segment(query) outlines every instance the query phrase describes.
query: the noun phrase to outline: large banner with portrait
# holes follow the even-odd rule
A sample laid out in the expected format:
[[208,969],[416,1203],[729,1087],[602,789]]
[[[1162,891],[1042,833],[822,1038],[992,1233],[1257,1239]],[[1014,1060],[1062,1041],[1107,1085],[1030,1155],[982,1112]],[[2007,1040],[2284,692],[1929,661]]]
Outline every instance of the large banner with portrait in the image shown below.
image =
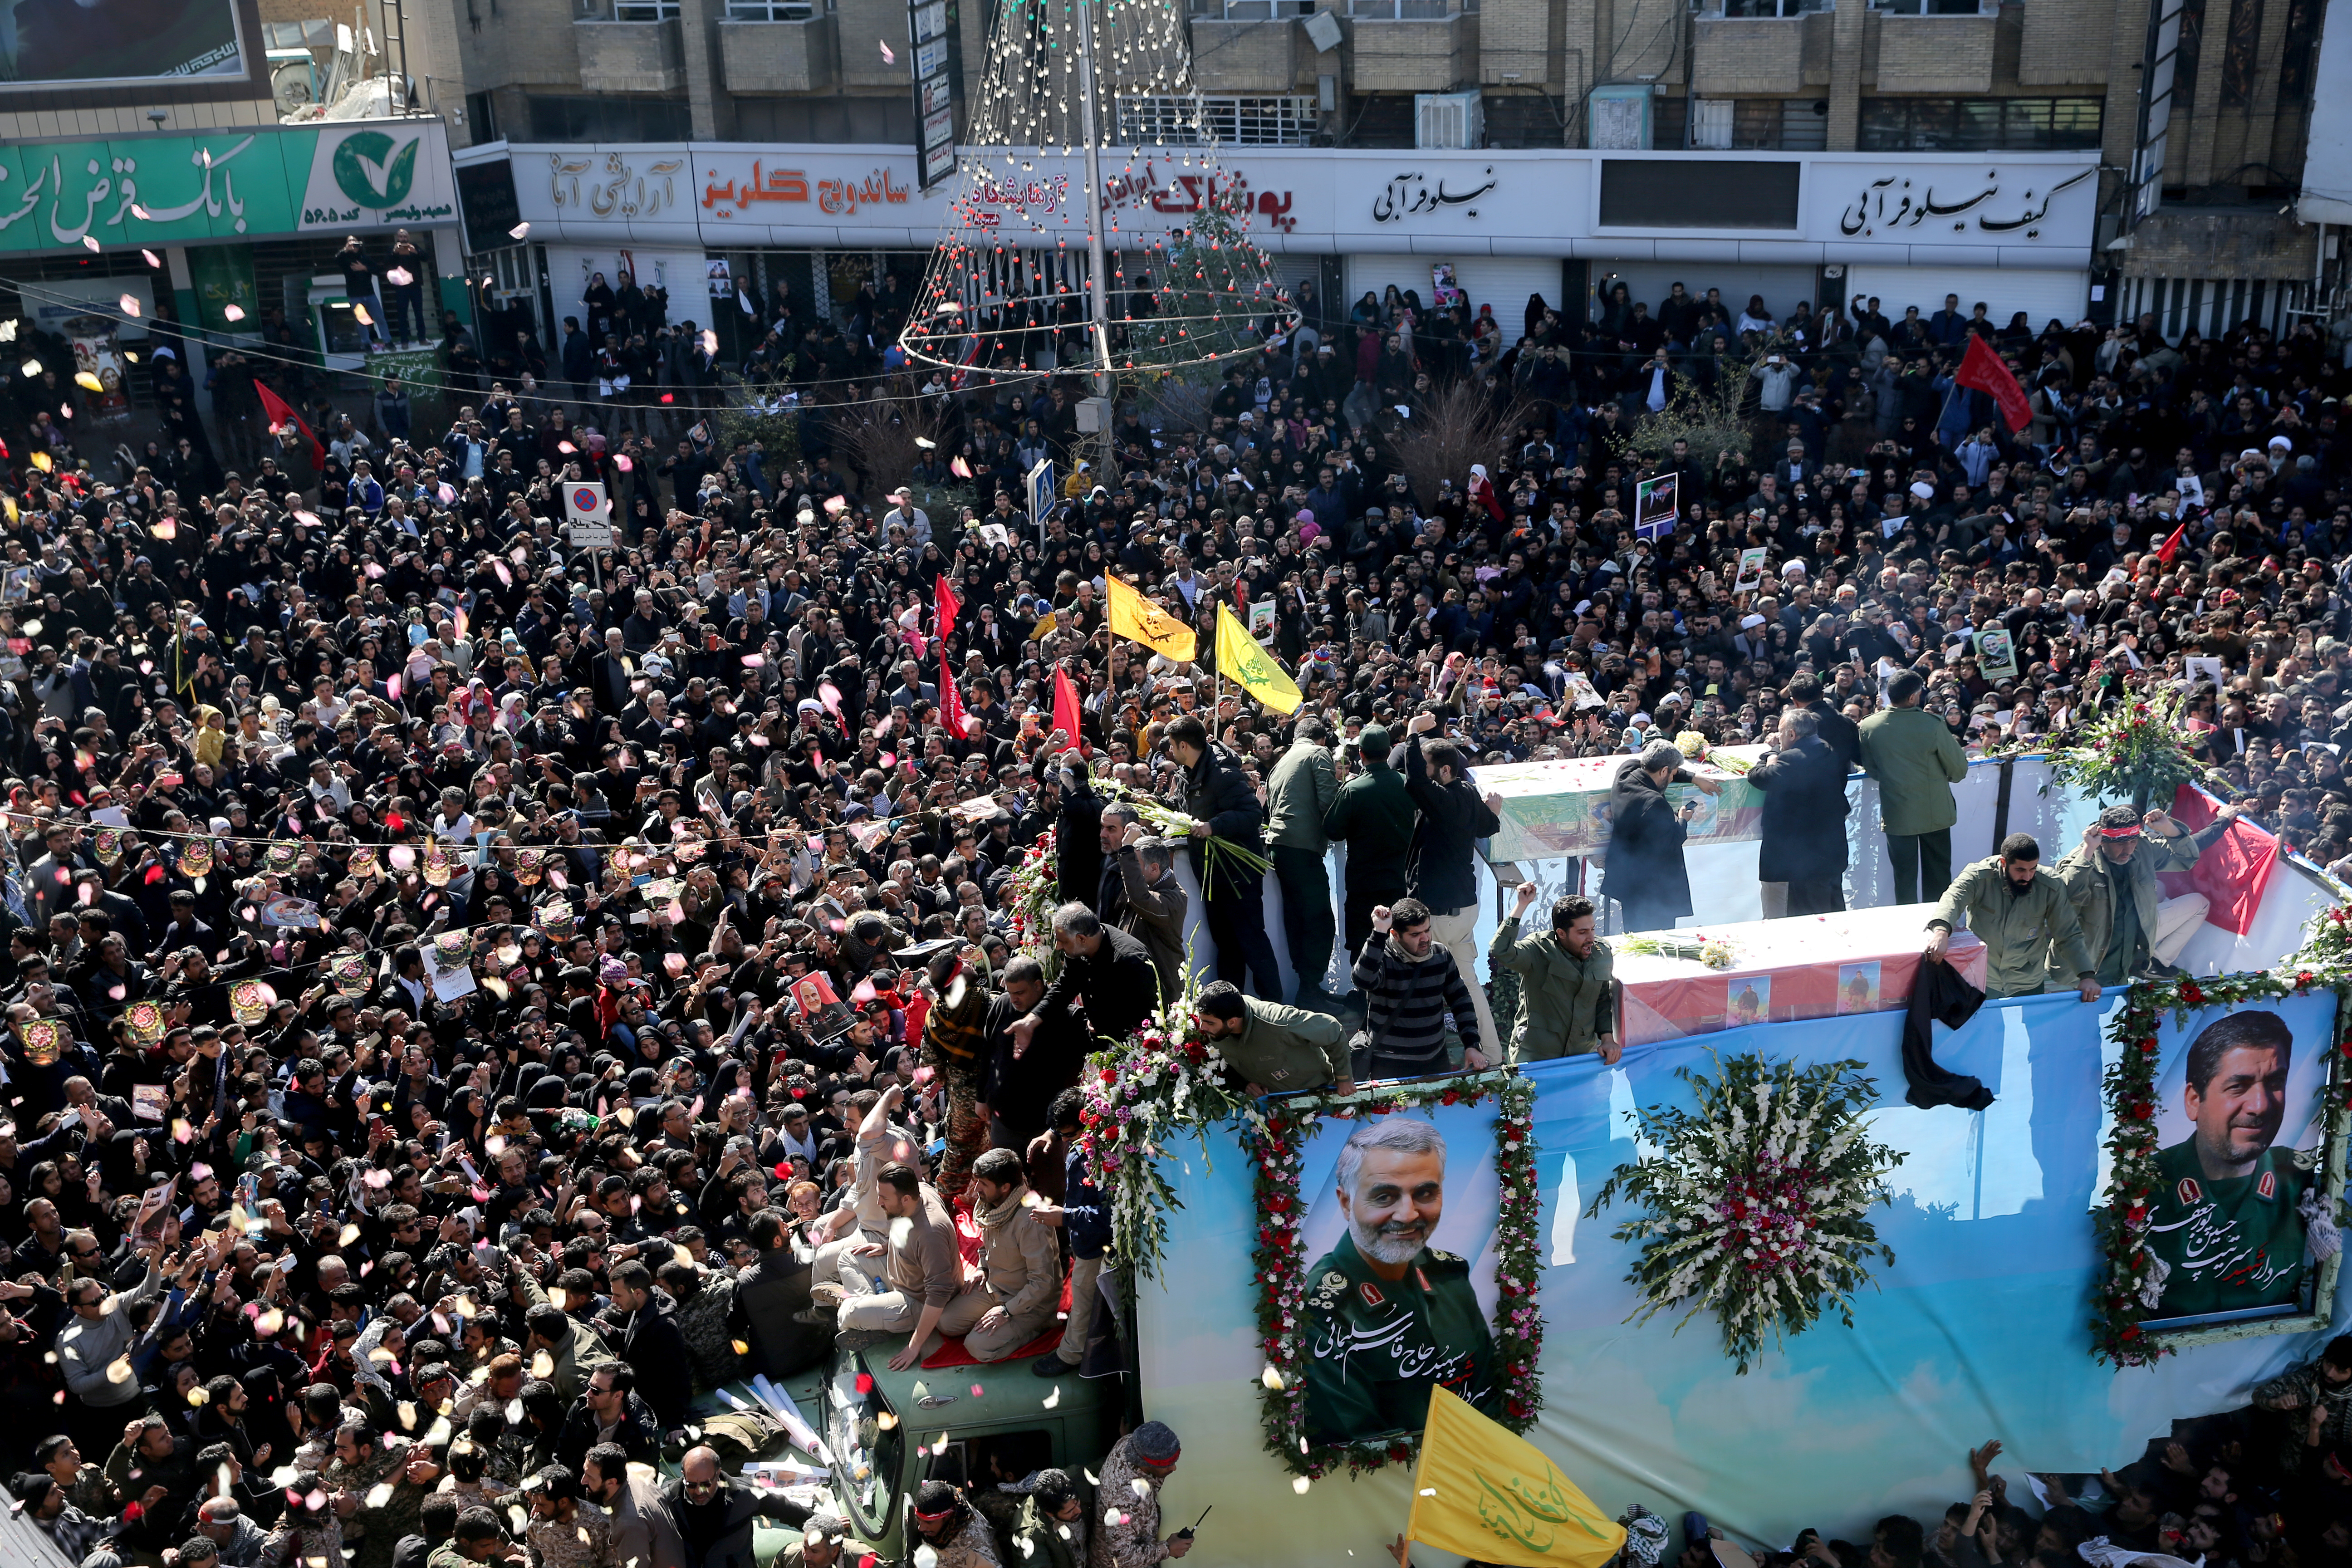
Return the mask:
[[[1611,1515],[1635,1502],[1665,1518],[1697,1509],[1737,1541],[1787,1542],[1803,1526],[1900,1512],[1928,1520],[1974,1492],[1968,1449],[1998,1436],[2012,1496],[2024,1489],[2023,1472],[2092,1473],[2128,1462],[2177,1420],[2242,1406],[2250,1384],[2308,1360],[2352,1322],[2334,1293],[2300,1310],[2311,1226],[2296,1223],[2320,1139],[2318,1100],[2336,998],[2317,988],[2165,1018],[2149,1103],[2170,1185],[2168,1311],[2244,1311],[2252,1319],[2153,1337],[2189,1340],[2179,1353],[2122,1373],[2097,1356],[2090,1322],[2114,1276],[2099,1227],[2126,992],[2086,1006],[2073,994],[1989,1001],[1964,1027],[1933,1031],[1938,1064],[1981,1079],[1996,1098],[1983,1111],[1906,1103],[1901,1012],[1862,1012],[1631,1045],[1613,1067],[1588,1055],[1524,1067],[1532,1166],[1522,1185],[1497,1104],[1428,1107],[1354,1121],[1318,1114],[1272,1177],[1240,1128],[1171,1148],[1170,1177],[1185,1206],[1171,1212],[1161,1273],[1137,1289],[1144,1412],[1180,1432],[1187,1456],[1167,1503],[1188,1522],[1212,1500],[1219,1505],[1195,1554],[1204,1567],[1265,1561],[1380,1562],[1413,1500],[1413,1467],[1361,1445],[1409,1422],[1433,1380],[1478,1377],[1467,1302],[1441,1327],[1442,1297],[1484,1289],[1486,1252],[1497,1282],[1524,1281],[1541,1314],[1539,1347],[1516,1384],[1510,1294],[1477,1316],[1494,1340],[1507,1418]],[[1894,1255],[1852,1299],[1853,1327],[1828,1318],[1738,1372],[1711,1315],[1647,1319],[1616,1213],[1586,1217],[1600,1185],[1643,1148],[1638,1110],[1695,1103],[1681,1069],[1709,1076],[1712,1056],[1750,1052],[1802,1065],[1853,1060],[1877,1085],[1868,1135],[1905,1152],[1873,1222]],[[1298,1394],[1289,1456],[1353,1443],[1346,1462],[1306,1476],[1268,1440],[1269,1377]],[[1390,1132],[1339,1180],[1346,1140],[1403,1115],[1444,1141],[1442,1159],[1419,1132]],[[1271,1198],[1296,1205],[1301,1231],[1283,1269],[1268,1268],[1265,1238],[1286,1230]],[[1379,1274],[1359,1260],[1367,1244],[1416,1260]],[[1462,1259],[1462,1276],[1413,1270],[1424,1250]],[[1212,1541],[1228,1509],[1246,1513],[1250,1531]]]
[[1315,1447],[1420,1432],[1433,1386],[1443,1385],[1487,1415],[1499,1415],[1502,1392],[1491,1325],[1496,1298],[1494,1252],[1498,1188],[1494,1158],[1496,1106],[1490,1100],[1478,1105],[1431,1106],[1359,1120],[1319,1119],[1300,1151],[1305,1311],[1306,1436]]
[[[2315,1247],[2308,1235],[2313,1218],[2326,1210],[2327,1083],[2335,1034],[2335,998],[2324,994],[2255,998],[2157,1017],[2153,1072],[2147,1092],[2155,1148],[2144,1216],[2134,1213],[2148,1258],[2139,1292],[2144,1333],[2241,1325],[2310,1313],[2318,1266],[2335,1247],[2332,1234]],[[2110,1153],[2102,1199],[2116,1202]],[[2128,1105],[2110,1108],[2110,1121],[2132,1112]]]

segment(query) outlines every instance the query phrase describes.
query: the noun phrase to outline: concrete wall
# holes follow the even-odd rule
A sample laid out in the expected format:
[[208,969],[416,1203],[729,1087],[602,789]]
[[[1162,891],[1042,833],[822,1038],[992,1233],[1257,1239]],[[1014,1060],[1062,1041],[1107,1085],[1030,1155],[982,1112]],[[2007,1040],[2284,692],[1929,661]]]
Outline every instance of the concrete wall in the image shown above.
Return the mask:
[[821,14],[805,22],[719,22],[718,31],[722,82],[728,91],[741,93],[801,93],[823,91],[836,81],[835,18]]
[[686,86],[685,51],[681,25],[677,21],[643,23],[573,21],[580,87],[587,92],[661,93],[678,91]]

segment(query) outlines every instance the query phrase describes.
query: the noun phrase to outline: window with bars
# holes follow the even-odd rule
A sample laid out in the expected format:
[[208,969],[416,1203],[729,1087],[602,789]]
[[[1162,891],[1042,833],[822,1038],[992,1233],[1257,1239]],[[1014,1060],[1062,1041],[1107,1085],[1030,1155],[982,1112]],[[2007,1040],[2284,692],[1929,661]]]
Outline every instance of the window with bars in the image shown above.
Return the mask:
[[1704,7],[1707,14],[1735,18],[1757,18],[1796,17],[1812,12],[1830,8],[1830,0],[1721,0],[1720,7],[1712,5]]
[[647,23],[675,20],[680,16],[680,0],[574,0],[574,20]]
[[1190,0],[1189,15],[1213,20],[1250,21],[1268,21],[1307,17],[1316,10],[1316,0]]
[[1306,146],[1316,124],[1315,99],[1310,95],[1267,97],[1205,96],[1197,100],[1176,94],[1122,97],[1117,101],[1120,141],[1131,143],[1192,144],[1209,137],[1226,146]]
[[2104,100],[2093,97],[1940,100],[1866,97],[1862,102],[1858,137],[1859,150],[1879,152],[1904,151],[2096,151],[2102,142]]
[[1969,16],[1997,14],[1997,0],[1871,0],[1870,8],[1884,14],[1916,16]]
[[264,24],[268,48],[285,49],[305,47],[331,47],[335,42],[334,21],[321,18],[304,21],[271,21]]
[[[1352,19],[1412,21],[1444,20],[1456,8],[1447,0],[1349,0],[1349,14]],[[1475,5],[1466,4],[1458,8],[1465,11],[1476,9]]]
[[726,17],[731,21],[781,22],[806,22],[830,9],[830,5],[819,4],[814,0],[728,0]]

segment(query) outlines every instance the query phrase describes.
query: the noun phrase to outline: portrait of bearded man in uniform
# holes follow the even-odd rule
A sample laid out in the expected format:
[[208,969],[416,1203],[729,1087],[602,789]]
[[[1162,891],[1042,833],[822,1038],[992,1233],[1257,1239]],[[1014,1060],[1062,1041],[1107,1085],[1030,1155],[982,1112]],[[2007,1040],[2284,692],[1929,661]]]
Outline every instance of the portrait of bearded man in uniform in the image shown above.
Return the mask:
[[2191,1130],[2188,1137],[2158,1151],[2158,1184],[2151,1201],[2148,1247],[2164,1269],[2157,1318],[2174,1319],[2297,1305],[2306,1263],[2306,1219],[2300,1210],[2313,1173],[2297,1168],[2294,1148],[2275,1146],[2285,1116],[2292,1035],[2276,1013],[2243,1010],[2220,1018],[2200,1032],[2187,1052],[2182,1110]]
[[1347,1231],[1306,1275],[1307,1436],[1316,1444],[1335,1444],[1423,1429],[1433,1386],[1441,1384],[1490,1416],[1501,1408],[1495,1345],[1464,1258],[1429,1246],[1443,1215],[1446,1145],[1431,1121],[1391,1114],[1357,1125],[1338,1156],[1334,1181]]

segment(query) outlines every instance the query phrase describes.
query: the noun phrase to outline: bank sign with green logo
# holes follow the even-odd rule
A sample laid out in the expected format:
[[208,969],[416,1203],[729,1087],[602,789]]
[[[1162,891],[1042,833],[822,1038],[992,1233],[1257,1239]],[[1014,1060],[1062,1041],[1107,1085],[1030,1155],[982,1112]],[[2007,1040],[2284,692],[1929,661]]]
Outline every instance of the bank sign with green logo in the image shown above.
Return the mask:
[[370,121],[351,125],[261,128],[171,135],[0,145],[0,253],[120,247],[239,240],[314,232],[360,232],[454,223],[457,210],[445,129],[437,119]]

